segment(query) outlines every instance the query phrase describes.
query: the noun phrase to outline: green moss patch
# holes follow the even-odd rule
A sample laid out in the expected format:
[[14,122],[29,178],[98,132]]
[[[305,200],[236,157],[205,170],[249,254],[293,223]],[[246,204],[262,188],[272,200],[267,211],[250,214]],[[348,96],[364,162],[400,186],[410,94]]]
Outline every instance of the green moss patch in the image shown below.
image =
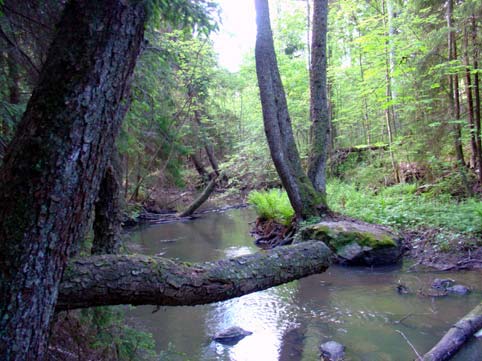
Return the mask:
[[327,244],[333,249],[337,251],[349,244],[355,242],[362,247],[367,247],[374,249],[389,247],[397,247],[398,245],[392,234],[387,230],[381,229],[377,226],[351,221],[325,221],[305,228],[302,232],[302,238],[306,240],[311,239],[321,240]]

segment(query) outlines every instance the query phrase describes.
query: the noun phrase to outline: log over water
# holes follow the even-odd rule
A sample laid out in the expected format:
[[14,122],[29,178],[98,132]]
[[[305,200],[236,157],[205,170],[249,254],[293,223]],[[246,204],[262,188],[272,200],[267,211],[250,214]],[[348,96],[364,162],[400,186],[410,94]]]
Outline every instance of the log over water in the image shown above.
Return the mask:
[[482,329],[482,302],[471,311],[451,327],[447,333],[442,338],[432,349],[423,356],[423,361],[440,361],[449,360],[478,330]]
[[333,254],[323,242],[313,241],[290,246],[281,247],[268,251],[217,261],[192,264],[170,260],[165,258],[136,255],[103,255],[76,259],[69,264],[62,281],[57,304],[57,310],[66,310],[70,309],[122,304],[143,305],[168,305],[172,306],[205,304],[229,299],[275,286],[310,275],[323,272],[329,267]]

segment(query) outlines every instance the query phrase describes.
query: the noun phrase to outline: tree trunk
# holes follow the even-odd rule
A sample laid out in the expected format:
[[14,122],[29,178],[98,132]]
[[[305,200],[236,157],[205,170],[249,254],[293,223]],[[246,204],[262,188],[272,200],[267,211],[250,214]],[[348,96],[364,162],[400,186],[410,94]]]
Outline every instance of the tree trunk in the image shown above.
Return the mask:
[[117,0],[76,0],[68,3],[58,28],[58,33],[50,49],[37,86],[33,93],[4,161],[0,174],[0,273],[0,360],[42,360],[45,355],[50,321],[55,307],[60,280],[67,262],[70,246],[83,238],[102,177],[121,123],[128,86],[142,42],[146,14],[142,3]]
[[423,357],[423,361],[440,361],[449,360],[462,346],[462,345],[472,337],[474,333],[482,329],[482,303],[481,303],[450,328],[450,329],[436,345],[428,352]]
[[277,63],[274,47],[267,0],[255,0],[257,28],[257,35],[255,51],[256,68],[263,115],[264,127],[272,159],[298,219],[304,219],[314,216],[318,216],[320,212],[319,208],[326,209],[326,200],[321,193],[316,191],[302,168],[292,129],[286,101],[285,93],[282,85]]
[[[452,119],[454,121],[453,128],[454,144],[457,162],[457,166],[465,188],[468,195],[472,194],[468,181],[466,170],[466,166],[463,153],[462,142],[461,126],[458,122],[460,119],[460,105],[459,88],[458,81],[459,83],[458,74],[449,75],[449,94]],[[457,59],[457,52],[455,34],[452,21],[453,9],[453,0],[448,0],[446,10],[448,33],[448,58],[449,62]]]
[[121,174],[121,164],[119,154],[115,148],[112,153],[111,159],[107,167],[103,178],[101,182],[97,200],[95,204],[95,216],[93,226],[94,236],[91,253],[94,255],[105,254],[114,254],[118,252],[121,244],[120,239],[122,210],[121,203],[121,186],[120,182]]
[[326,78],[327,70],[326,38],[327,30],[328,8],[328,0],[314,0],[313,19],[312,50],[310,74],[310,106],[311,128],[311,147],[308,170],[308,175],[315,189],[326,198],[326,166],[328,146],[329,123],[330,121],[328,109],[327,84]]
[[208,173],[203,164],[202,161],[198,155],[196,151],[194,153],[190,155],[190,158],[193,164],[199,175],[200,175],[203,182],[207,179],[208,179]]
[[[477,151],[477,155],[478,175],[479,183],[482,184],[482,155],[481,132],[481,108],[479,75],[478,71],[476,71],[474,75],[474,81],[473,88],[475,104],[474,115],[475,128]],[[480,51],[477,42],[477,25],[474,13],[471,17],[471,24],[472,30],[471,34],[472,38],[473,54],[473,66],[474,70],[480,70],[478,60],[480,55]]]
[[221,301],[262,290],[313,274],[324,272],[330,264],[332,253],[323,242],[313,241],[290,246],[279,247],[268,251],[233,258],[190,265],[159,257],[132,255],[115,256],[111,255],[97,256],[73,260],[66,269],[59,292],[57,310],[64,310],[89,307],[124,304],[141,305],[145,304],[178,306],[183,305],[197,305]]
[[468,117],[469,128],[470,134],[471,156],[471,160],[470,162],[474,169],[477,167],[477,147],[475,133],[474,116],[474,112],[472,90],[472,80],[470,70],[470,63],[468,55],[468,43],[469,45],[467,26],[464,26],[464,39],[463,43],[464,53],[465,77],[464,76],[467,103]]

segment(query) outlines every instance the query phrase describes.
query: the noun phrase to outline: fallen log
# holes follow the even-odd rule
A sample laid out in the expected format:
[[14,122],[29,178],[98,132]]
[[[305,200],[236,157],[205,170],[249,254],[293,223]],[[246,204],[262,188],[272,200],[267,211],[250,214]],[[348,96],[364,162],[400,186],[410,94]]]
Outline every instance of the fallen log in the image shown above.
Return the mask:
[[313,274],[320,273],[326,270],[331,262],[332,252],[323,242],[311,241],[229,259],[193,264],[178,262],[166,258],[137,255],[101,255],[76,259],[71,262],[65,271],[60,288],[57,304],[57,311],[98,306],[126,304],[137,305],[168,305],[173,306],[205,304],[225,300],[272,287]]
[[449,330],[435,346],[423,356],[423,361],[441,361],[448,360],[461,348],[463,344],[471,338],[478,330],[482,329],[482,302],[450,328]]

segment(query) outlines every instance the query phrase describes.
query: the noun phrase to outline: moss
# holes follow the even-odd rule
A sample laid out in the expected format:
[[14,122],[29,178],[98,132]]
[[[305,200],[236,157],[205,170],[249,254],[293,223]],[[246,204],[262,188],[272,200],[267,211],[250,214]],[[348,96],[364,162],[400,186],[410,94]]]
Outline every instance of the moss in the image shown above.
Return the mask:
[[341,227],[333,227],[321,224],[309,227],[303,230],[302,239],[315,239],[320,240],[328,244],[332,249],[339,250],[350,243],[355,242],[361,246],[365,246],[374,249],[386,247],[396,247],[397,245],[394,239],[387,234],[374,233],[367,231],[349,231],[345,230]]

